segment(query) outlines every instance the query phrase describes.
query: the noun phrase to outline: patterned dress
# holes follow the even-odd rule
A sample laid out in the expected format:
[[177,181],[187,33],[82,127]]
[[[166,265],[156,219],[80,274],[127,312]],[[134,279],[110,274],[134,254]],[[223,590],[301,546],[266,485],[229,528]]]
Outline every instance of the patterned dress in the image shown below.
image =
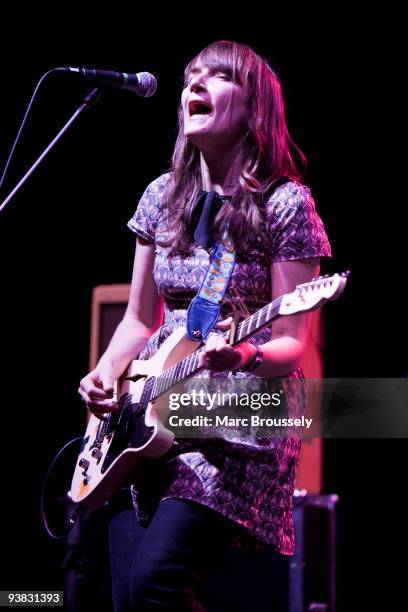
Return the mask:
[[[226,428],[219,432],[219,438],[178,439],[164,458],[142,464],[135,472],[132,492],[135,508],[141,522],[148,521],[158,502],[166,497],[191,500],[212,508],[233,521],[236,526],[235,546],[253,549],[261,549],[269,544],[282,554],[294,554],[293,508],[292,499],[301,443],[300,438],[295,436],[256,437]],[[267,231],[270,238],[270,253],[261,253],[256,247],[244,262],[238,258],[228,287],[234,285],[250,312],[254,312],[271,301],[270,263],[274,262],[331,256],[330,248],[322,221],[316,212],[310,189],[292,180],[275,189],[266,206]],[[188,305],[197,293],[208,267],[211,251],[197,245],[189,257],[168,256],[168,248],[156,243],[167,237],[165,216],[161,210],[161,197],[169,175],[165,174],[151,183],[143,194],[133,218],[128,223],[129,229],[155,245],[154,279],[165,301],[164,324],[152,335],[139,358],[149,359],[175,328],[185,324]],[[297,385],[295,392],[287,390],[290,415],[301,415],[304,408],[303,386]],[[207,372],[209,378],[214,377],[261,380],[250,373],[221,373]],[[271,328],[264,328],[249,339],[256,345],[270,341]],[[302,378],[300,369],[287,376],[287,380]],[[222,319],[231,313],[221,310]]]

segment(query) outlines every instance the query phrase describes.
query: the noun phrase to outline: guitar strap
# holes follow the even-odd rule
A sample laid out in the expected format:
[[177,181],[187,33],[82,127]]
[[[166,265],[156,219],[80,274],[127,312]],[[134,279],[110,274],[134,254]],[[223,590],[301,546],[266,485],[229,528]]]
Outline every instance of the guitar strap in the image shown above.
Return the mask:
[[[216,323],[221,309],[220,302],[224,297],[235,263],[235,253],[232,242],[229,238],[227,225],[221,240],[216,246],[202,284],[197,294],[190,304],[187,313],[186,334],[189,339],[201,342],[205,340]],[[211,226],[217,213],[223,204],[225,199],[216,192],[208,192],[202,191],[192,215],[192,222],[196,224],[196,228],[194,232],[194,239],[196,243],[207,248],[211,242]],[[287,177],[280,177],[273,183],[273,190],[288,181]]]
[[[229,238],[227,226],[222,238],[216,245],[203,281],[197,294],[190,304],[187,313],[186,331],[189,339],[201,342],[206,339],[216,323],[220,313],[220,303],[224,296],[235,264],[235,253],[232,242]],[[205,193],[205,200],[198,203],[202,205],[201,215],[194,233],[194,238],[197,244],[207,247],[209,243],[209,228],[211,223],[222,204],[222,198],[215,192]]]

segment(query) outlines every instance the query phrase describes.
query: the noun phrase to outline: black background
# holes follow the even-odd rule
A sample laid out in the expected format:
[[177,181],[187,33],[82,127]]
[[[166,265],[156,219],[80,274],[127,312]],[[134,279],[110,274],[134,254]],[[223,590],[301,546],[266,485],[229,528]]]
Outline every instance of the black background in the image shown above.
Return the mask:
[[[2,510],[2,589],[62,589],[59,567],[63,554],[62,544],[49,540],[40,524],[39,495],[44,474],[53,455],[67,440],[84,432],[84,412],[75,390],[88,365],[91,290],[95,285],[130,282],[135,236],[125,227],[146,184],[167,169],[176,133],[176,114],[184,65],[208,43],[223,38],[248,43],[271,61],[283,81],[290,131],[309,159],[308,181],[332,243],[334,260],[324,264],[323,273],[351,269],[352,276],[342,299],[324,308],[325,374],[331,377],[406,377],[404,297],[405,260],[403,255],[404,235],[404,195],[402,165],[395,146],[399,139],[398,96],[402,78],[397,63],[400,52],[399,15],[381,13],[358,16],[351,10],[318,13],[269,10],[224,17],[209,7],[179,7],[176,12],[153,7],[149,15],[116,4],[113,9],[85,14],[78,6],[60,5],[58,13],[22,10],[4,15],[1,28],[2,79],[0,165],[4,164],[33,89],[41,75],[54,66],[83,66],[133,72],[147,70],[157,75],[159,90],[152,99],[142,99],[124,91],[106,94],[70,131],[0,217],[1,247],[2,443]],[[324,491],[339,494],[338,563],[339,610],[368,609],[380,600],[399,600],[398,554],[405,555],[403,499],[406,443],[405,439],[379,440],[329,440],[324,444]],[[52,75],[41,87],[2,192],[2,200],[82,100],[89,88],[70,75]]]

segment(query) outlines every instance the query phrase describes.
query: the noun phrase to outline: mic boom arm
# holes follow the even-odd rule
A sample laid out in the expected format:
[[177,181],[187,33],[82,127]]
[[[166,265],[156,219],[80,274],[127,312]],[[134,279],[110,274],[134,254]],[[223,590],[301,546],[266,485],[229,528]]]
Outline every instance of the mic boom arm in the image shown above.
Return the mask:
[[90,108],[99,98],[101,94],[99,89],[95,88],[86,95],[82,104],[75,112],[60,131],[49,144],[46,148],[19,182],[2,203],[0,206],[0,213],[4,210],[7,205],[14,196],[20,189],[46,156],[69,128],[78,118],[82,112]]

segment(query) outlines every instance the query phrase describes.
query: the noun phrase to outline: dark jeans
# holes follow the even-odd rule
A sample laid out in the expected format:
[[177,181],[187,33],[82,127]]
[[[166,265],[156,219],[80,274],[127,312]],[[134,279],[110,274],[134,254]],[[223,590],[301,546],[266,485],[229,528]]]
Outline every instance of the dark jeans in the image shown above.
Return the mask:
[[188,611],[204,611],[197,599],[196,592],[203,576],[230,544],[234,526],[233,522],[214,511],[194,502],[176,499],[168,499],[161,501],[147,529],[141,526],[133,510],[124,510],[117,513],[113,518],[110,525],[110,548],[113,596],[116,612],[159,610]]

